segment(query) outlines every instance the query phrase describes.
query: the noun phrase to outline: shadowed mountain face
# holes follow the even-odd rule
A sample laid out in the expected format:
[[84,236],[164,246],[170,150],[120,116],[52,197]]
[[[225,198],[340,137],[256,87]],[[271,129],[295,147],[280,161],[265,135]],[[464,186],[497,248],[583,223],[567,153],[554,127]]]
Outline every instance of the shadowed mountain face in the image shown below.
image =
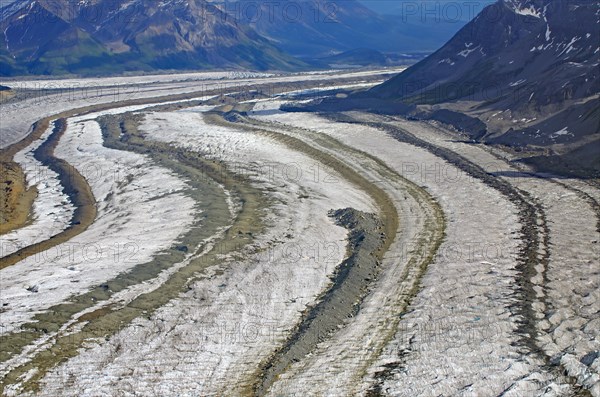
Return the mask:
[[0,40],[5,44],[0,51],[3,76],[24,73],[44,74],[77,73],[106,73],[133,70],[176,69],[198,69],[214,67],[258,69],[296,69],[306,66],[300,61],[284,53],[266,39],[247,26],[240,25],[216,7],[202,0],[140,1],[87,0],[75,3],[67,0],[40,0],[36,1],[18,1],[2,9],[1,32]]
[[[584,98],[598,91],[599,31],[597,27],[599,3],[587,1],[575,1],[555,0],[550,2],[536,1],[505,1],[490,6],[433,55],[373,91],[381,96],[400,97],[419,103],[437,103],[465,98],[474,99],[496,99],[511,92],[520,91],[535,92],[532,102],[541,106],[572,99]],[[530,98],[516,98],[528,102]],[[510,104],[514,105],[512,94]],[[587,78],[578,78],[585,74]]]
[[406,15],[385,15],[376,13],[357,0],[293,0],[271,1],[237,0],[214,0],[214,4],[221,4],[224,10],[237,19],[240,23],[249,25],[262,35],[271,39],[284,50],[295,56],[314,59],[362,48],[384,52],[431,52],[442,44],[467,22],[444,8],[425,10],[418,7],[406,9]]
[[[549,148],[559,156],[580,162],[581,166],[600,170],[600,110],[598,104],[600,89],[600,2],[587,0],[504,0],[490,6],[462,29],[445,45],[429,57],[387,82],[371,90],[368,95],[372,97],[411,105],[412,113],[452,123],[472,134],[474,138],[507,145]],[[465,119],[468,123],[477,122],[478,128],[464,128]],[[577,159],[568,153],[578,152]]]

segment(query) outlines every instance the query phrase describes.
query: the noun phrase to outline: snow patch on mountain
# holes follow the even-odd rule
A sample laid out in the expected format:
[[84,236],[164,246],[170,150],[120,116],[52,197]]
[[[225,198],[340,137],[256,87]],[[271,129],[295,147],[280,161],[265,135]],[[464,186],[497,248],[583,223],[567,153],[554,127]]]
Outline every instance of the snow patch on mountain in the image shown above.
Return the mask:
[[530,16],[538,18],[543,18],[545,13],[545,9],[543,10],[536,6],[536,2],[532,0],[504,0],[504,3],[512,10],[517,14],[520,15]]

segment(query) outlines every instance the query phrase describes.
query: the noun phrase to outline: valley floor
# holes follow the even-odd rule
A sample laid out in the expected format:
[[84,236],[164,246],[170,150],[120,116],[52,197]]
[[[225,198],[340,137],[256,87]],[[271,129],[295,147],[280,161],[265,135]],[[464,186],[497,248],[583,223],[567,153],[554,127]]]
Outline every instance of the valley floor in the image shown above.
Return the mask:
[[[388,77],[390,70],[368,72],[309,74],[290,76],[237,76],[223,86],[223,75],[161,77],[160,81],[99,81],[97,95],[55,102],[57,93],[0,104],[4,147],[25,137],[34,121],[49,116],[49,127],[14,150],[4,148],[2,160],[22,170],[26,186],[36,188],[28,222],[0,236],[2,260],[21,251],[21,258],[0,267],[0,393],[7,396],[387,396],[600,396],[600,189],[591,181],[537,175],[496,149],[474,144],[439,125],[355,112],[326,114],[280,112],[281,104],[339,93],[344,88],[369,87]],[[69,176],[90,192],[96,213],[90,225],[75,225],[82,198],[64,187]],[[64,121],[66,128],[47,159],[36,151]],[[110,97],[113,87],[128,87],[127,98]],[[68,239],[55,238],[76,227]]]

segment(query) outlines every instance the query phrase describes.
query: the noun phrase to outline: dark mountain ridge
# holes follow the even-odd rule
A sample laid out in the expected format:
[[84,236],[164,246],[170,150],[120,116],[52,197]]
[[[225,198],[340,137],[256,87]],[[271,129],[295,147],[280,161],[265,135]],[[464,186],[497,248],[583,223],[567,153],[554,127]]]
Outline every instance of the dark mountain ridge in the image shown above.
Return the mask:
[[600,41],[600,2],[585,0],[501,0],[487,7],[439,50],[390,80],[366,92],[356,93],[345,101],[330,100],[312,108],[321,110],[363,108],[379,112],[404,114],[416,118],[437,120],[452,125],[470,135],[472,139],[545,154],[526,159],[542,166],[552,158],[552,170],[568,173],[588,174],[600,172]]

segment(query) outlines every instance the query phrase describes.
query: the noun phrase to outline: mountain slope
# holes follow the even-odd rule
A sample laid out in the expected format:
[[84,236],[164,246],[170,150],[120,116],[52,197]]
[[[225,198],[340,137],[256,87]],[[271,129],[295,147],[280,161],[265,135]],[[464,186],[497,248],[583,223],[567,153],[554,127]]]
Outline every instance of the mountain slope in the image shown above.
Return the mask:
[[[600,33],[597,26],[599,3],[584,1],[579,4],[575,1],[553,0],[543,6],[544,1],[512,2],[500,2],[487,8],[439,50],[425,60],[373,91],[381,95],[407,98],[420,103],[438,103],[470,96],[476,99],[486,94],[490,96],[496,93],[485,93],[485,89],[496,89],[498,96],[525,88],[532,89],[541,96],[549,95],[549,98],[538,98],[535,103],[542,105],[572,98],[581,98],[599,90],[597,65],[600,55],[597,50],[600,39]],[[591,73],[586,82],[583,78],[572,93],[562,85],[566,82],[575,81],[585,73]],[[554,81],[559,87],[537,84],[541,81],[548,82]],[[506,87],[501,86],[499,82],[510,82]]]
[[1,38],[5,44],[0,56],[2,63],[2,74],[9,75],[23,71],[38,74],[81,73],[109,73],[130,70],[223,68],[272,69],[294,69],[304,67],[302,62],[282,52],[269,41],[248,27],[238,25],[219,9],[203,0],[133,1],[91,0],[74,3],[64,0],[39,0],[35,1],[19,1],[1,10],[2,19],[0,23]]
[[[13,71],[27,71],[21,66],[26,64],[29,71],[40,74],[51,73],[54,68],[59,68],[67,62],[78,62],[80,55],[97,56],[104,52],[101,44],[92,38],[84,31],[58,17],[48,10],[39,2],[22,2],[22,8],[15,7],[16,11],[2,21],[0,37],[4,43],[1,54],[3,59],[9,66],[2,65],[2,74],[9,74]],[[55,65],[47,69],[50,64]]]
[[[600,115],[598,109],[598,97],[600,93],[600,24],[600,2],[585,0],[504,0],[490,6],[460,31],[445,45],[429,57],[387,82],[370,90],[369,96],[389,101],[413,105],[413,113],[424,117],[440,115],[440,108],[475,118],[486,125],[486,129],[473,131],[475,137],[494,143],[550,149],[552,153],[580,162],[576,167],[595,167],[600,149]],[[587,154],[574,157],[567,154],[574,151]]]

